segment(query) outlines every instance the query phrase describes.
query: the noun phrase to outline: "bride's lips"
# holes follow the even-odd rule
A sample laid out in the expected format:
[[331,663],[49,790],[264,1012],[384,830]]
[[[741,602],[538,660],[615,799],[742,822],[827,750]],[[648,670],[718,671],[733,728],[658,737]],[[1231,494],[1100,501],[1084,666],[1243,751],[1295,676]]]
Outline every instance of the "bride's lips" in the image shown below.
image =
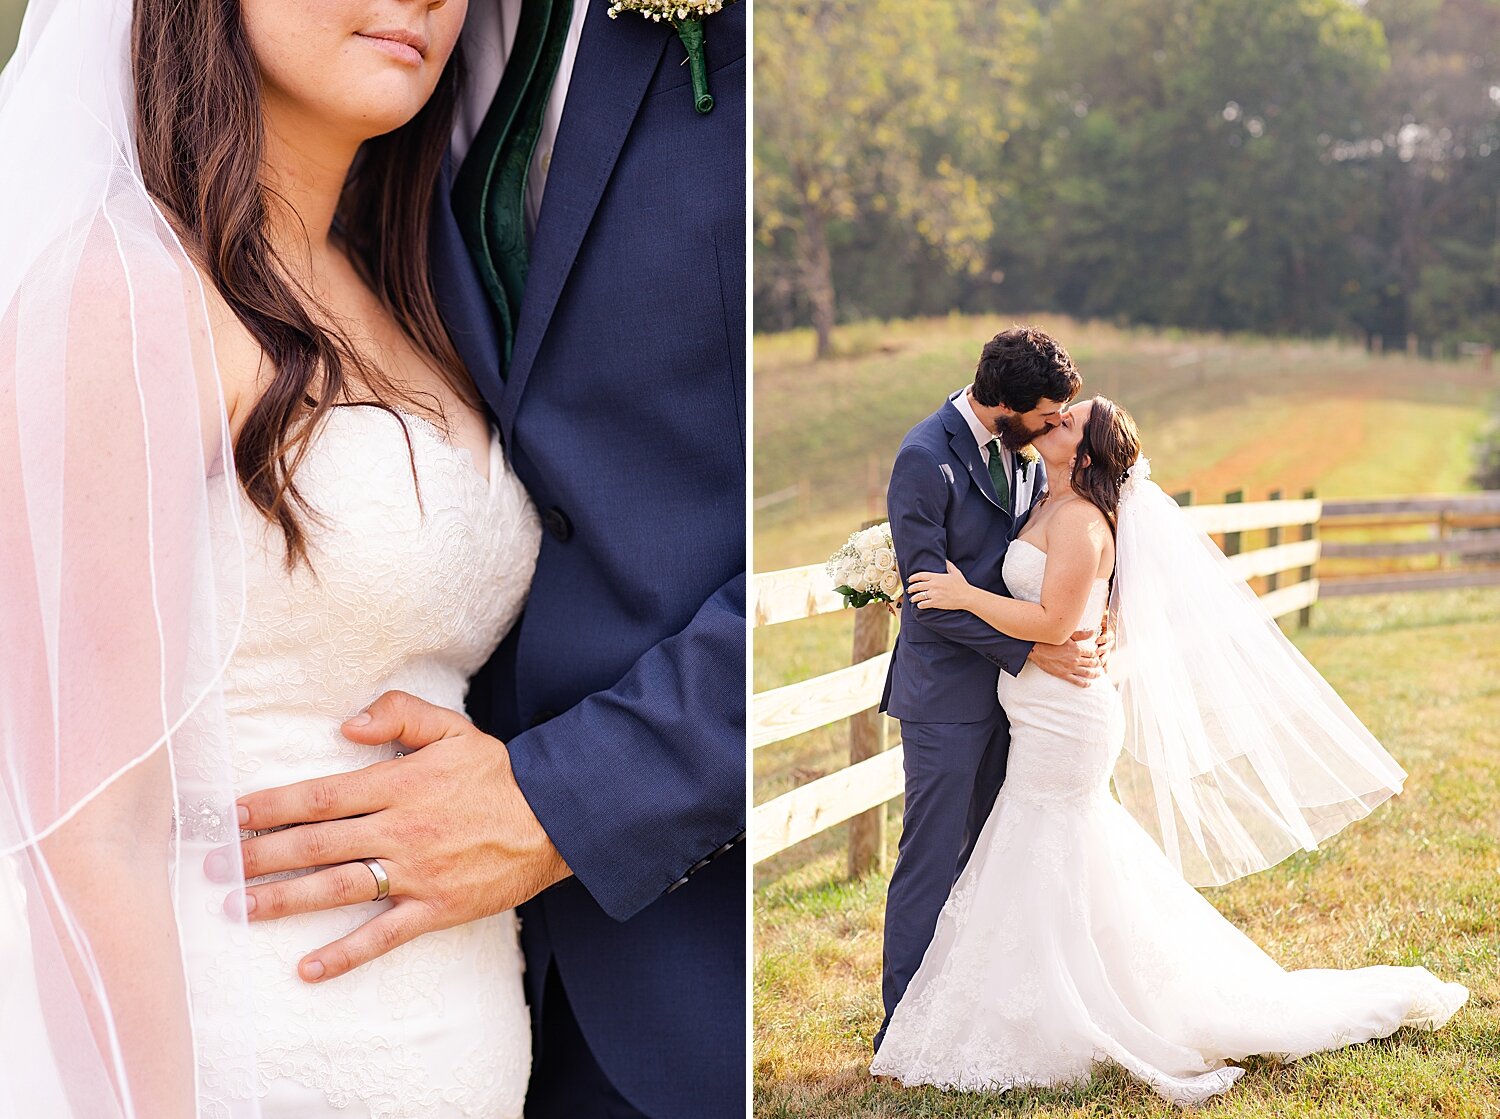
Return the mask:
[[413,65],[420,65],[424,58],[428,47],[428,42],[423,36],[403,29],[390,29],[356,33],[357,37],[365,39],[395,59]]

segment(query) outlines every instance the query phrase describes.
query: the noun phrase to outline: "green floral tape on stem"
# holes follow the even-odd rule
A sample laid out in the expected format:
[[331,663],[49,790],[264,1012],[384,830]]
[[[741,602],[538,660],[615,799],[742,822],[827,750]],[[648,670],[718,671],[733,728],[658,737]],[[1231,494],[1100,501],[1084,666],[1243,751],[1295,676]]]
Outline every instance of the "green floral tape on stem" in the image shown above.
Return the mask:
[[692,18],[684,19],[674,19],[673,23],[686,50],[690,68],[695,108],[698,113],[706,114],[713,108],[714,100],[708,89],[707,71],[704,52],[704,35],[701,20]]

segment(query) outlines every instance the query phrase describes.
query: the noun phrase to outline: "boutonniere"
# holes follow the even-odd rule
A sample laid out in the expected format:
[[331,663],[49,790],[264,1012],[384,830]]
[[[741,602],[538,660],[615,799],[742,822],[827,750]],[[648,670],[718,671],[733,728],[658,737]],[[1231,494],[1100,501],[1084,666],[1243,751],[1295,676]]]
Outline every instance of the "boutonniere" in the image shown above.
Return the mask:
[[1017,470],[1024,480],[1028,468],[1040,459],[1040,454],[1029,444],[1020,449],[1017,453]]
[[708,90],[707,70],[704,55],[704,36],[702,21],[735,0],[612,0],[607,14],[613,19],[622,11],[637,11],[654,22],[668,20],[673,24],[686,50],[691,76],[695,110],[702,115],[712,110],[714,100]]

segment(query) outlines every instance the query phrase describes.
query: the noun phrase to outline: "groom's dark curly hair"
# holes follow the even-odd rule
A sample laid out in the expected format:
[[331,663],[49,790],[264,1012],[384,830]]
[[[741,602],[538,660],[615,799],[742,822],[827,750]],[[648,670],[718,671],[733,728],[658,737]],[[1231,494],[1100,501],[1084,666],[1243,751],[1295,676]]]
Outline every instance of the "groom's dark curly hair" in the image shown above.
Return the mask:
[[983,348],[974,378],[974,396],[979,404],[988,407],[1004,406],[1014,412],[1025,413],[1033,410],[1042,398],[1066,403],[1079,393],[1082,382],[1074,363],[1062,346],[1047,333],[1030,326],[1015,326],[995,336]]

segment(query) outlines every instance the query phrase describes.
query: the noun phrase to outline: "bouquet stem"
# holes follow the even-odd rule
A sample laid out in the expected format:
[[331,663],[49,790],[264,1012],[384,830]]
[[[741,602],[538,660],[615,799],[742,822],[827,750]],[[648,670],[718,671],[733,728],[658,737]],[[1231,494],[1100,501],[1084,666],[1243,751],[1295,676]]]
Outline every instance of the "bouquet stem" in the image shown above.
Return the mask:
[[699,114],[706,114],[713,108],[714,100],[708,89],[707,71],[704,52],[704,35],[701,20],[696,18],[674,19],[673,23],[686,50],[690,67],[695,109]]

